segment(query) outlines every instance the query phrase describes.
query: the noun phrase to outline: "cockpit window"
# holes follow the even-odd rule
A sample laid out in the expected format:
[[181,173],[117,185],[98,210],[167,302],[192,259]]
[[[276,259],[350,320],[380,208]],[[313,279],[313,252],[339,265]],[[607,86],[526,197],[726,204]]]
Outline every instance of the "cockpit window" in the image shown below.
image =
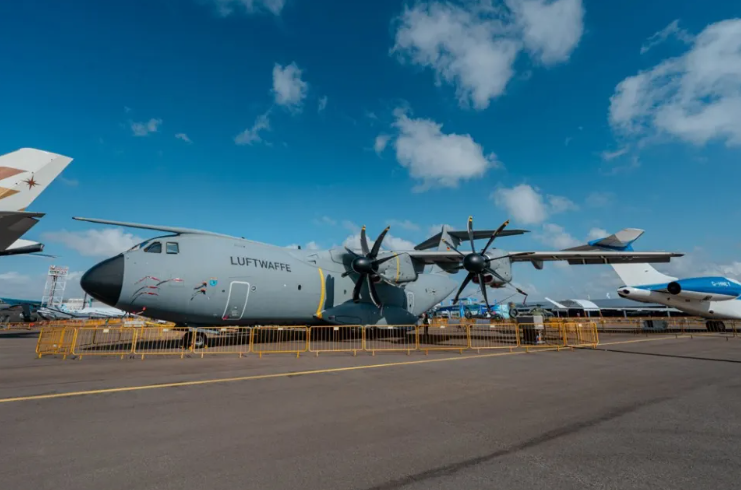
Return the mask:
[[179,244],[176,242],[167,242],[166,245],[166,253],[169,254],[178,254],[179,252]]
[[144,250],[144,252],[151,253],[161,253],[162,249],[162,247],[161,242],[154,242],[147,246]]

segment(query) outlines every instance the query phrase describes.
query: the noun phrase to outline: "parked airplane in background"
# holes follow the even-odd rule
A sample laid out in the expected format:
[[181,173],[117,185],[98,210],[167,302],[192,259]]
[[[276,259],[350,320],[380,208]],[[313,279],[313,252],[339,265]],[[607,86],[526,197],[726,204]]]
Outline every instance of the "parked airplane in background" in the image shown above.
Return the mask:
[[[83,221],[162,231],[171,234],[148,240],[91,268],[81,277],[81,286],[89,294],[100,301],[128,312],[145,312],[145,316],[192,327],[218,325],[295,324],[407,325],[416,323],[418,316],[449,296],[459,286],[454,274],[462,269],[468,272],[456,298],[472,279],[479,284],[486,303],[486,284],[498,287],[511,283],[513,262],[527,261],[542,269],[543,261],[564,260],[574,264],[609,263],[615,261],[665,262],[682,254],[665,252],[589,251],[541,251],[509,252],[490,247],[498,235],[521,234],[521,230],[504,231],[505,223],[496,230],[473,230],[471,218],[466,231],[453,231],[443,227],[440,233],[411,250],[382,251],[380,247],[388,227],[369,248],[364,227],[361,232],[360,249],[295,250],[206,231],[79,218]],[[489,238],[483,250],[476,251],[474,239]],[[472,252],[462,252],[457,248],[466,237]]]
[[[620,297],[640,302],[662,304],[695,315],[709,319],[706,323],[708,331],[725,331],[725,325],[721,319],[734,319],[741,320],[741,283],[730,278],[713,276],[681,279],[663,274],[647,263],[610,264],[624,283],[617,291]],[[632,244],[643,234],[643,230],[627,229],[605,239],[592,241],[587,245],[569,250],[632,250]]]
[[71,162],[71,158],[40,150],[28,148],[25,148],[0,156],[0,256],[36,253],[43,251],[43,244],[19,238],[37,223],[44,213],[26,212],[26,209]]
[[93,299],[86,300],[71,300],[67,303],[63,304],[58,308],[44,307],[38,309],[38,315],[47,320],[89,319],[109,319],[122,318],[128,314],[126,312],[115,308],[104,306],[93,306]]

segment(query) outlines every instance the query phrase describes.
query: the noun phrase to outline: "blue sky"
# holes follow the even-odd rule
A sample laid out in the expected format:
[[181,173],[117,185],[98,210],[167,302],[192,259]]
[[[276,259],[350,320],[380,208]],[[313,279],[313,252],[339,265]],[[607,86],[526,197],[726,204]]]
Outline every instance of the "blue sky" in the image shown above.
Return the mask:
[[[478,228],[493,228],[509,217],[512,226],[532,230],[531,235],[498,241],[498,245],[512,250],[564,248],[601,233],[631,226],[646,229],[639,248],[688,252],[688,257],[668,269],[678,273],[741,273],[738,192],[741,133],[741,21],[732,2],[675,0],[605,2],[572,0],[526,0],[442,2],[263,0],[128,0],[55,2],[35,0],[0,4],[0,154],[28,146],[73,156],[74,162],[29,209],[49,213],[25,238],[44,241],[47,251],[61,256],[54,262],[78,273],[150,234],[74,222],[72,215],[208,229],[281,245],[341,246],[364,223],[373,236],[391,222],[392,247],[423,241],[437,224],[463,227],[471,214]],[[614,288],[616,279],[607,267],[547,267],[543,272],[520,264],[515,280],[538,296],[602,295]],[[13,256],[0,263],[0,294],[40,298],[48,260]]]

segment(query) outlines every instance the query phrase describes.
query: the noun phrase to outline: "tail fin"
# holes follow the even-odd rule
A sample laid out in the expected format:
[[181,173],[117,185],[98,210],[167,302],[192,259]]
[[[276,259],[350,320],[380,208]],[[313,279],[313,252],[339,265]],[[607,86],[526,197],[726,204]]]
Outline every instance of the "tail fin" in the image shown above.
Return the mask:
[[645,263],[626,263],[624,264],[610,264],[626,286],[639,286],[653,284],[661,284],[670,282],[676,280],[677,278],[665,275],[658,271],[649,264]]
[[[436,238],[438,242],[437,249],[442,251],[451,249],[448,243],[457,249],[461,242],[459,238],[450,235],[449,232],[452,229],[447,225],[442,225],[440,233],[432,238]],[[432,273],[441,272],[457,272],[453,270],[447,270],[448,265],[431,264],[426,272]],[[449,267],[456,268],[456,264],[451,264]]]
[[73,160],[68,157],[36,149],[25,148],[0,156],[0,211],[24,211],[69,164]]

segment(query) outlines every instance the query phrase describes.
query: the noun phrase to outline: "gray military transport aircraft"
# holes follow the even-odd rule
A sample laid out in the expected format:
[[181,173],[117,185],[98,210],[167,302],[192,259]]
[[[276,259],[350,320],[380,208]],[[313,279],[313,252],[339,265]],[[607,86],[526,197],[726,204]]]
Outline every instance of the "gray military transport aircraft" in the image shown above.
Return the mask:
[[[458,282],[452,274],[464,270],[468,272],[455,297],[455,302],[471,280],[480,286],[483,298],[488,303],[486,287],[504,287],[512,282],[512,262],[530,262],[539,270],[545,261],[565,260],[572,264],[591,264],[665,262],[684,254],[665,252],[643,252],[610,250],[509,252],[491,247],[497,237],[524,234],[525,230],[505,230],[507,221],[496,230],[474,230],[471,217],[466,231],[453,231],[444,226],[439,233],[409,250],[383,251],[381,245],[389,228],[384,229],[370,248],[364,226],[360,236],[360,253],[345,247],[321,251],[292,249],[206,231],[84,218],[72,218],[83,221],[166,232],[171,234],[146,240],[127,251],[94,266],[81,277],[81,286],[92,297],[115,308],[188,327],[267,324],[292,325],[340,324],[359,325],[406,325],[415,323],[418,316],[446,298],[456,289]],[[473,241],[487,238],[487,244],[478,252]],[[470,242],[471,252],[457,250],[463,240]]]

